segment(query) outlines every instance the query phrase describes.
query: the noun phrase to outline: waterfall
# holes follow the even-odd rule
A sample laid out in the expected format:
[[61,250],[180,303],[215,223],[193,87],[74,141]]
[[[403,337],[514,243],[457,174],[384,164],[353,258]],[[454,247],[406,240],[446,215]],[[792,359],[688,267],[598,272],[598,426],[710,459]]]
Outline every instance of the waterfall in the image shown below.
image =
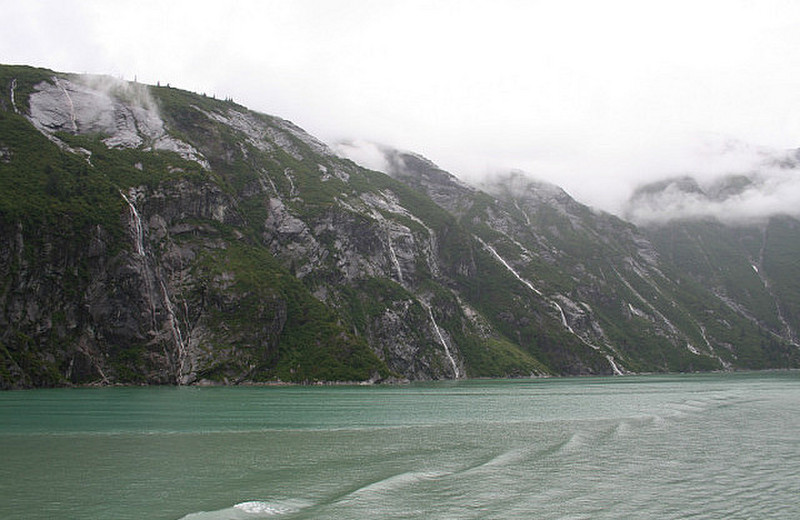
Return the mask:
[[10,85],[10,98],[11,104],[16,114],[19,114],[19,111],[16,105],[15,100],[15,90],[17,85],[17,81],[16,78],[13,78]]
[[412,216],[412,220],[416,222],[428,232],[428,250],[426,256],[426,262],[434,277],[438,276],[440,272],[439,267],[436,261],[437,241],[434,231],[418,218]]
[[[537,295],[545,298],[547,302],[553,306],[559,313],[562,325],[568,332],[576,337],[585,345],[595,350],[600,350],[600,347],[594,345],[575,332],[573,328],[569,325],[562,307],[557,301],[546,298],[541,291],[537,289],[528,281],[522,278],[499,254],[493,247],[485,242],[480,237],[474,236],[482,245],[486,249],[512,274],[522,283]],[[612,356],[606,355],[609,361],[615,374],[620,375],[623,373],[617,366]]]
[[514,206],[515,206],[517,210],[521,212],[525,219],[527,225],[531,227],[531,222],[529,217],[527,213],[520,207],[516,199],[513,199]]
[[488,244],[478,237],[476,235],[477,240],[482,244],[482,246],[492,253],[495,258],[511,273],[522,283],[539,296],[543,296],[543,294],[537,289],[528,281],[522,278],[499,254],[492,246]]
[[258,179],[261,186],[264,192],[268,193],[269,191],[265,182],[265,178],[269,183],[275,196],[276,197],[280,198],[280,193],[278,191],[276,186],[273,181],[269,175],[265,170],[261,170]]
[[[146,285],[147,297],[152,320],[152,326],[156,328],[156,312],[153,300],[153,278],[147,263],[147,258],[144,243],[144,231],[140,214],[131,200],[120,190],[120,194],[129,206],[131,215],[130,224],[134,237],[136,252],[142,263],[142,273]],[[177,381],[181,385],[184,375],[184,366],[186,358],[186,348],[183,336],[180,329],[178,320],[165,283],[161,277],[157,277],[161,291],[161,295],[167,314],[169,327],[178,352],[177,369]]]
[[555,301],[550,301],[556,308],[559,311],[562,323],[562,324],[570,333],[575,334],[574,330],[571,327],[568,323],[563,309],[559,303]]
[[128,205],[130,212],[130,225],[134,240],[135,250],[141,262],[141,270],[146,286],[146,296],[150,309],[151,325],[154,329],[156,325],[156,313],[155,306],[153,302],[153,281],[150,269],[148,268],[147,261],[146,252],[144,244],[144,231],[141,216],[133,202],[120,190],[119,193]]
[[[510,265],[506,260],[502,258],[496,250],[491,246],[478,237],[476,237],[481,244],[511,273],[522,283],[538,296],[544,297],[543,293],[536,288],[528,281],[522,278]],[[547,300],[559,313],[562,324],[570,333],[576,335],[574,331],[568,323],[563,309],[559,303],[553,300]]]
[[292,197],[296,196],[298,192],[297,191],[294,183],[292,178],[290,174],[290,169],[286,168],[283,173],[285,177],[288,181],[290,185],[290,189],[289,196]]
[[[761,281],[767,293],[773,301],[775,308],[777,317],[781,324],[784,330],[783,334],[772,333],[776,336],[787,341],[796,347],[800,347],[790,325],[786,319],[777,298],[772,289],[770,281],[763,269],[764,263],[764,253],[766,248],[767,238],[767,230],[765,226],[762,231],[762,241],[758,261],[751,264],[751,266]],[[756,263],[763,267],[760,271]]]
[[442,334],[440,329],[433,316],[431,307],[428,305],[424,305],[427,310],[432,324],[441,344],[444,347],[445,353],[453,368],[454,378],[458,379],[460,376],[459,370],[456,362],[450,351],[449,347],[445,339]]
[[680,336],[681,334],[677,327],[671,323],[667,317],[659,311],[632,286],[619,272],[616,268],[612,268],[612,269],[618,278],[631,292],[635,296],[647,307],[649,308],[651,312],[660,318],[676,336]]
[[392,244],[391,236],[387,228],[387,240],[391,258],[394,265],[396,269],[400,284],[404,283],[401,267]]
[[70,115],[73,128],[73,132],[77,133],[78,131],[77,121],[74,104],[72,99],[65,87],[62,86],[58,79],[54,77],[54,80],[57,86],[61,89],[65,96],[67,100],[70,110]]
[[169,297],[166,286],[161,279],[160,284],[165,305],[173,338],[178,351],[177,370],[177,380],[178,384],[182,384],[184,375],[184,366],[186,358],[186,348],[182,334],[175,314],[173,305]]
[[624,375],[624,374],[617,365],[615,361],[613,356],[610,355],[606,355],[606,358],[609,362],[612,368],[614,375]]
[[144,258],[145,256],[143,229],[141,217],[136,207],[126,195],[120,190],[121,195],[128,205],[131,211],[131,227],[134,235],[136,250],[140,257]]
[[396,270],[399,282],[402,284],[404,283],[401,266],[400,264],[394,248],[390,231],[386,220],[380,212],[373,208],[372,208],[371,213],[372,217],[377,221],[380,228],[386,235],[386,240],[391,260]]

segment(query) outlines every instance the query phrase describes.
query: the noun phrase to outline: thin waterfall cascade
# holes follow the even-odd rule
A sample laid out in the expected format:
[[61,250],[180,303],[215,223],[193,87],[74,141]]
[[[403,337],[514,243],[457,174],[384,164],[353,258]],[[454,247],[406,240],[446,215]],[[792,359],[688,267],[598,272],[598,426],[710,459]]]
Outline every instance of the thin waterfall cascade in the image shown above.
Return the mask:
[[[559,313],[562,324],[566,330],[577,338],[583,343],[594,350],[600,350],[600,347],[591,343],[575,332],[568,322],[565,314],[561,305],[556,301],[545,297],[542,292],[537,289],[528,281],[521,277],[499,253],[490,245],[485,242],[479,237],[474,237],[480,242],[483,247],[487,250],[512,274],[522,283],[537,295],[542,297],[556,309]],[[616,364],[612,356],[608,355],[606,356],[615,375],[621,375],[623,373]]]
[[277,188],[273,180],[266,171],[262,171],[258,178],[261,185],[265,192],[269,192],[268,191],[264,182],[265,178],[269,183],[270,187],[272,188],[272,192],[276,197],[280,197],[280,193]]
[[184,376],[184,366],[186,358],[186,347],[174,309],[174,307],[168,293],[165,283],[161,280],[160,282],[163,298],[169,321],[169,325],[173,336],[173,339],[177,347],[178,351],[177,369],[176,374],[178,383],[181,384]]
[[152,274],[147,264],[147,259],[144,241],[144,230],[140,213],[131,199],[120,190],[119,193],[128,205],[130,210],[130,226],[134,240],[135,250],[142,264],[142,273],[146,286],[146,292],[148,304],[150,308],[151,326],[156,327],[156,312],[153,295],[154,290]]
[[[759,270],[755,262],[752,267],[761,281],[768,294],[773,301],[778,319],[784,330],[784,334],[774,334],[778,337],[786,340],[796,347],[800,347],[798,343],[798,339],[792,331],[792,328],[786,319],[778,299],[772,289],[770,281],[763,269]],[[757,264],[763,268],[764,262],[764,255],[767,243],[767,229],[765,226],[762,231],[762,241]]]
[[522,283],[528,287],[532,291],[538,295],[543,297],[543,294],[528,281],[522,278],[499,254],[492,246],[488,244],[478,237],[476,237],[481,244],[510,272]]
[[13,78],[10,85],[10,98],[11,104],[15,113],[18,114],[20,113],[16,105],[15,98],[15,90],[17,85],[17,81],[16,78]]
[[426,305],[427,310],[432,324],[441,344],[444,347],[445,353],[453,368],[454,378],[458,379],[461,375],[458,366],[442,333],[432,314],[432,310],[430,306]]
[[395,267],[397,272],[398,278],[401,284],[404,282],[401,267],[392,243],[391,236],[387,229],[387,241],[390,254],[393,263]]
[[662,313],[657,309],[634,288],[630,282],[621,275],[617,269],[612,268],[614,272],[620,281],[654,314],[660,318],[669,328],[675,335],[680,335],[680,332],[676,326]]
[[[154,327],[155,325],[155,307],[151,295],[153,282],[147,263],[146,251],[144,244],[144,230],[140,213],[131,199],[121,191],[119,192],[130,208],[131,217],[130,221],[135,243],[136,251],[143,263],[143,273],[147,287],[148,300]],[[178,353],[177,368],[177,377],[178,383],[182,383],[186,352],[186,347],[176,314],[165,283],[159,279],[162,301],[167,312],[168,322]]]
[[379,227],[386,235],[386,243],[388,248],[391,261],[396,271],[399,283],[403,285],[404,280],[400,263],[393,245],[391,234],[386,219],[377,210],[372,209],[371,213],[373,217],[378,223]]
[[[131,199],[120,190],[120,194],[129,206],[131,215],[130,223],[134,238],[136,252],[143,263],[142,270],[147,288],[148,300],[154,327],[155,325],[155,307],[151,295],[153,288],[153,280],[147,264],[147,258],[144,243],[144,230],[140,213]],[[167,313],[169,327],[178,352],[177,369],[177,380],[180,385],[184,375],[184,367],[186,356],[186,346],[173,305],[166,286],[163,280],[159,279],[162,300]]]
[[145,256],[143,227],[141,217],[136,207],[130,199],[121,191],[119,192],[128,205],[131,211],[131,228],[134,234],[135,245],[137,254],[143,257]]
[[289,169],[285,169],[283,173],[290,185],[290,189],[289,196],[292,197],[296,196],[298,193],[295,186],[294,182],[291,176],[290,171]]
[[624,375],[624,373],[618,366],[615,361],[614,357],[610,355],[606,355],[606,358],[611,366],[613,371],[614,375]]
[[556,308],[559,311],[562,323],[562,324],[570,333],[575,334],[575,332],[572,328],[568,323],[563,309],[559,303],[555,301],[550,301]]
[[[491,246],[478,237],[476,237],[481,244],[512,274],[522,283],[538,296],[544,297],[543,293],[535,287],[531,283],[520,276],[510,265],[505,259],[501,257],[497,251]],[[554,300],[546,299],[559,313],[562,324],[571,334],[577,335],[568,323],[566,316],[560,304]]]
[[72,99],[70,95],[64,86],[59,82],[57,78],[54,78],[56,84],[61,90],[64,94],[67,100],[70,110],[70,115],[72,124],[72,128],[73,132],[78,133],[77,119],[74,104]]
[[531,222],[529,217],[527,213],[520,207],[516,199],[513,199],[514,206],[515,206],[517,210],[521,212],[521,213],[524,217],[527,225],[531,227]]

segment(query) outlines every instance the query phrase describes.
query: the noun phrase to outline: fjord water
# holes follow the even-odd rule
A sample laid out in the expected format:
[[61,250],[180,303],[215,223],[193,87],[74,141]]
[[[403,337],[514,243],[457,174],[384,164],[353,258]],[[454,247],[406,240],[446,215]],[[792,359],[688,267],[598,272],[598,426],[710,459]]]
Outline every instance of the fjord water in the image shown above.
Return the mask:
[[465,381],[391,386],[43,389],[0,393],[0,519],[164,519],[176,520],[286,518],[499,518],[584,519],[621,518],[800,518],[800,375],[796,372],[528,380]]

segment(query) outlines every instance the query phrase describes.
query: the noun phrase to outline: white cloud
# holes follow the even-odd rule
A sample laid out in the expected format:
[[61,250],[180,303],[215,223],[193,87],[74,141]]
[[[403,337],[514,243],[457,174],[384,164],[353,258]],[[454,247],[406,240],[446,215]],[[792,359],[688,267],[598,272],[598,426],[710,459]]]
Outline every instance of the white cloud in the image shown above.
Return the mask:
[[560,185],[581,200],[616,212],[634,185],[656,177],[718,168],[721,160],[702,152],[702,143],[712,134],[784,149],[800,145],[800,11],[800,2],[785,0],[684,0],[662,1],[499,0],[461,1],[251,0],[232,3],[194,1],[0,0],[6,23],[0,38],[1,60],[79,72],[109,73],[233,98],[251,108],[288,118],[324,140],[365,139],[420,152],[457,175],[474,177],[499,168],[519,168]]
[[695,218],[713,218],[726,223],[738,223],[762,220],[775,215],[787,215],[800,217],[800,172],[797,155],[786,153],[771,153],[767,150],[743,146],[739,143],[727,143],[726,152],[717,154],[724,159],[707,169],[695,171],[693,176],[663,182],[660,189],[647,189],[637,194],[624,211],[629,220],[641,224],[658,224],[676,219]]
[[351,160],[357,164],[367,168],[385,173],[390,173],[390,167],[385,154],[377,144],[371,142],[360,140],[354,141],[345,141],[334,143],[332,146],[333,150],[340,156]]

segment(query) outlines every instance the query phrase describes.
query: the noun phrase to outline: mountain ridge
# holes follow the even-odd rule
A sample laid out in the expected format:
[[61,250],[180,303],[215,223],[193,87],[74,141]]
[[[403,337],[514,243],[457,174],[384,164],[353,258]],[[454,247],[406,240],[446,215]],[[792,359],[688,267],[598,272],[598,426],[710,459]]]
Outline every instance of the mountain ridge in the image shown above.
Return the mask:
[[480,189],[466,185],[420,155],[383,148],[390,175],[362,168],[286,120],[250,111],[236,103],[174,89],[16,66],[0,66],[0,234],[9,246],[0,257],[0,359],[0,385],[5,388],[75,384],[178,384],[409,380],[754,368],[797,367],[797,350],[780,335],[763,340],[770,323],[750,320],[702,287],[686,288],[673,266],[638,227],[578,203],[561,190],[512,173]]

